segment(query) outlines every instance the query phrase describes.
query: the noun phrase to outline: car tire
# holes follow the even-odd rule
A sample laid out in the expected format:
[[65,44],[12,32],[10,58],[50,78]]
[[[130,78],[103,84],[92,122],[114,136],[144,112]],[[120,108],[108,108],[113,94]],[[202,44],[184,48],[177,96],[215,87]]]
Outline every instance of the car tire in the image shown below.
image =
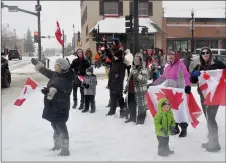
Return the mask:
[[11,74],[9,70],[10,69],[6,69],[3,77],[1,81],[2,83],[1,84],[3,88],[8,88],[11,84]]

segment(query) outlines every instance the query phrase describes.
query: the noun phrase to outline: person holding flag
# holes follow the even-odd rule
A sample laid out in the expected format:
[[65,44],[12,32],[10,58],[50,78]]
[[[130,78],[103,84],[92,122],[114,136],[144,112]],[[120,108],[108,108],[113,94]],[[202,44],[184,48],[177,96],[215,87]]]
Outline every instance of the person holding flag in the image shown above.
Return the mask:
[[[218,126],[216,120],[216,116],[219,106],[219,105],[212,106],[208,106],[204,104],[205,102],[205,98],[201,89],[199,85],[198,86],[197,90],[200,97],[202,108],[202,109],[207,120],[208,132],[208,137],[209,141],[207,143],[203,143],[202,146],[204,148],[209,152],[216,152],[220,150],[221,149],[218,138]],[[193,70],[191,74],[191,82],[193,83],[197,83],[199,79],[198,78],[201,74],[200,70],[201,71],[213,70],[220,69],[225,69],[226,67],[226,66],[223,62],[219,61],[213,63],[213,58],[211,49],[208,47],[203,47],[200,52],[200,64],[196,66]]]
[[[180,56],[177,50],[170,50],[167,54],[167,55],[166,59],[169,64],[164,70],[164,71],[161,77],[156,80],[152,83],[147,86],[154,85],[158,85],[166,81],[165,86],[167,87],[178,88],[182,88],[184,89],[186,94],[190,94],[191,92],[191,88],[190,83],[191,85],[190,79],[190,75],[186,68],[186,67],[183,62],[184,61],[180,61]],[[187,135],[187,130],[188,124],[187,122],[184,122],[180,123],[176,123],[175,128],[176,131],[175,134],[179,134],[179,137],[186,137]],[[180,131],[178,126],[182,127],[181,128],[181,133]]]
[[32,59],[31,61],[34,66],[35,64],[35,69],[48,78],[49,80],[46,87],[44,87],[41,91],[44,95],[44,108],[43,112],[42,117],[43,118],[50,122],[54,131],[54,136],[53,134],[54,142],[54,146],[52,149],[53,151],[62,149],[61,150],[61,152],[57,155],[60,156],[66,156],[70,155],[69,148],[69,136],[67,127],[66,122],[67,122],[69,117],[70,103],[70,97],[72,90],[72,83],[73,73],[67,60],[62,58],[57,59],[55,65],[55,71],[53,71],[44,67],[43,63],[40,62],[33,58]]

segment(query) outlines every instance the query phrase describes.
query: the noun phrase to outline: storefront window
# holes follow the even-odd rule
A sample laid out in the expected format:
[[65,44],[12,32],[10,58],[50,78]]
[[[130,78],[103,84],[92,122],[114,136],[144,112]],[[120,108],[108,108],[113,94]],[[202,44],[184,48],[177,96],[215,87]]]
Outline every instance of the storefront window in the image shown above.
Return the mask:
[[167,42],[167,51],[174,48],[173,41],[169,40]]
[[210,42],[210,48],[217,49],[218,47],[218,41],[217,40],[213,40],[211,41]]
[[181,41],[181,49],[183,50],[188,49],[188,41]]
[[207,40],[197,40],[196,43],[196,48],[201,48],[205,46],[207,46],[208,48],[209,44],[209,41]]

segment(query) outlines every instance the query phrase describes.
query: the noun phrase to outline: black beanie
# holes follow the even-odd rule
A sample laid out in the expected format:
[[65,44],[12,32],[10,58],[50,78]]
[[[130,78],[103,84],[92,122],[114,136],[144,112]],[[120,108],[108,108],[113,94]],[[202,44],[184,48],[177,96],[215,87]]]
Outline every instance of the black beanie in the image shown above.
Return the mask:
[[93,75],[93,67],[89,67],[89,69],[88,67],[86,71],[92,73]]

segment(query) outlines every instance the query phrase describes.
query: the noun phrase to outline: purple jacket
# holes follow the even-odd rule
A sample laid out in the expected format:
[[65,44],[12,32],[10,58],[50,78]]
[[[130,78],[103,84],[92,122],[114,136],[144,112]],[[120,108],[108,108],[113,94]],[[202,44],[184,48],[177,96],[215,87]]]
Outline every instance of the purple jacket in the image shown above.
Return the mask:
[[190,81],[190,74],[187,70],[183,62],[184,61],[178,61],[173,64],[169,64],[165,69],[161,77],[155,81],[154,82],[153,84],[155,85],[159,85],[160,84],[166,80],[166,82],[165,86],[167,87],[180,88],[184,88],[186,86],[190,86],[191,82]]

